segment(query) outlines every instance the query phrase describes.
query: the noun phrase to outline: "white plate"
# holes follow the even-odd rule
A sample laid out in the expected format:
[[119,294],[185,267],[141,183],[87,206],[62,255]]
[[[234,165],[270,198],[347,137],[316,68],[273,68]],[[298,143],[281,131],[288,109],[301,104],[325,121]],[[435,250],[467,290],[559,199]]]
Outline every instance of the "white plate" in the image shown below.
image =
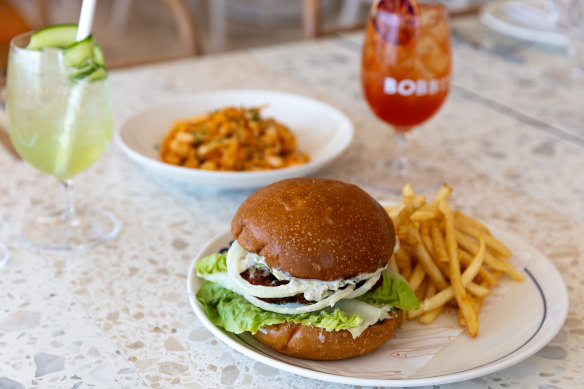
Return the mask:
[[[387,344],[370,354],[352,359],[347,363],[340,361],[320,362],[287,357],[265,347],[249,334],[235,335],[217,327],[209,321],[202,305],[196,300],[195,293],[205,281],[195,275],[194,265],[198,260],[227,246],[231,240],[231,234],[227,232],[217,237],[199,252],[189,268],[187,287],[190,302],[197,316],[212,333],[227,345],[247,356],[265,364],[296,374],[316,379],[347,384],[379,386],[406,386],[435,385],[472,379],[509,367],[531,356],[553,339],[565,321],[568,310],[568,296],[566,287],[559,273],[549,260],[528,244],[504,231],[491,228],[492,232],[513,251],[530,253],[532,257],[525,271],[527,280],[513,285],[506,295],[489,311],[481,315],[479,336],[473,339],[463,333],[441,351],[427,364],[413,375],[404,379],[391,379],[392,369],[380,356],[389,351],[383,349]],[[407,322],[403,330],[417,323]]]
[[[263,186],[282,179],[308,175],[326,166],[342,153],[349,145],[353,136],[353,126],[349,119],[337,109],[318,100],[294,94],[273,91],[255,90],[225,90],[183,96],[160,105],[150,107],[133,115],[122,124],[116,132],[115,137],[118,145],[127,156],[147,170],[184,182],[206,187],[225,188],[251,188]],[[299,149],[308,153],[311,159],[308,163],[292,167],[267,171],[249,172],[214,172],[176,166],[164,163],[159,160],[157,147],[176,120],[183,119],[231,105],[249,107],[263,105],[268,105],[262,112],[263,117],[272,117],[288,126],[296,136]]]
[[521,39],[549,45],[564,47],[569,43],[567,38],[554,23],[546,19],[545,0],[532,0],[528,1],[516,0],[509,0],[507,1],[496,1],[487,3],[481,8],[480,19],[485,25],[502,34]]

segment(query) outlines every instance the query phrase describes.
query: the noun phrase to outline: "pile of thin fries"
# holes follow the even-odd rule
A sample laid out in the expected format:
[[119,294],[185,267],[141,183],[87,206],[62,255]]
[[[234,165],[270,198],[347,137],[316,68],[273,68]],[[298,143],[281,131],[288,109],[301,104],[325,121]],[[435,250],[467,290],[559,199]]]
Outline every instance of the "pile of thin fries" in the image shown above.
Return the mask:
[[228,107],[204,115],[200,115],[189,119],[177,121],[163,140],[160,151],[160,157],[163,162],[186,167],[208,170],[247,171],[275,169],[296,165],[308,162],[309,158],[307,154],[297,151],[295,138],[292,132],[284,125],[271,118],[265,119],[260,116],[261,107],[248,108],[234,107]]
[[453,190],[444,184],[431,202],[427,203],[425,196],[417,196],[410,185],[406,185],[403,190],[403,204],[398,206],[389,206],[385,208],[393,220],[400,243],[400,249],[392,258],[389,264],[406,278],[421,302],[419,310],[408,311],[408,319],[417,319],[422,323],[431,323],[447,305],[458,307],[460,325],[466,328],[471,337],[477,336],[479,327],[478,318],[483,300],[502,274],[508,274],[514,281],[525,279],[510,263],[511,251],[493,236],[482,223],[458,211],[453,211],[447,200]]

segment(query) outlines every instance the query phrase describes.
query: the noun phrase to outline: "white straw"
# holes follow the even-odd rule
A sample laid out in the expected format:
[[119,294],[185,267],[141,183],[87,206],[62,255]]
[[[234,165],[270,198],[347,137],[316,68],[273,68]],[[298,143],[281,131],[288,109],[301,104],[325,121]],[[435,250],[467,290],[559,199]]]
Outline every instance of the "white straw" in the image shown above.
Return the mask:
[[[61,151],[57,154],[55,164],[55,169],[58,173],[62,173],[66,172],[70,164],[73,150],[72,144],[77,121],[80,111],[83,97],[86,92],[88,83],[85,78],[84,82],[77,83],[71,86],[70,93],[64,119],[64,126],[63,130],[59,136],[59,140],[61,147]],[[92,25],[96,2],[96,0],[83,0],[76,39],[76,41],[80,41],[88,37],[91,33]]]
[[92,25],[93,21],[95,8],[96,4],[96,0],[83,0],[82,5],[78,26],[78,29],[76,39],[77,41],[81,41],[91,34]]

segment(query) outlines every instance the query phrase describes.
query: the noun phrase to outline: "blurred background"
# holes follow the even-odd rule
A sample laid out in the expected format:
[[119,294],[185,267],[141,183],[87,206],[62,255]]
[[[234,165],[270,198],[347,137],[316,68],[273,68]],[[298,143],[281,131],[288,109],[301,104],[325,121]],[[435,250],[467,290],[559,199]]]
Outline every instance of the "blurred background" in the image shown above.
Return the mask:
[[[373,0],[97,0],[94,30],[104,52],[110,69],[198,55],[202,55],[274,44],[321,36],[340,31],[349,31],[364,27]],[[523,63],[522,52],[526,48],[538,45],[545,50],[566,51],[573,58],[580,58],[579,72],[584,74],[584,30],[580,15],[567,22],[567,15],[574,15],[565,8],[570,4],[581,4],[583,0],[438,0],[447,6],[451,17],[451,30],[454,42],[462,43],[517,63]],[[10,38],[18,33],[58,23],[77,23],[82,0],[0,0],[0,86],[3,82]],[[579,46],[567,44],[569,35],[578,37]]]
[[[104,51],[108,65],[112,68],[147,62],[157,61],[191,55],[199,55],[290,41],[315,36],[323,32],[363,27],[372,0],[98,0],[94,30]],[[0,0],[0,64],[4,64],[10,37],[20,32],[46,25],[77,22],[82,0]]]

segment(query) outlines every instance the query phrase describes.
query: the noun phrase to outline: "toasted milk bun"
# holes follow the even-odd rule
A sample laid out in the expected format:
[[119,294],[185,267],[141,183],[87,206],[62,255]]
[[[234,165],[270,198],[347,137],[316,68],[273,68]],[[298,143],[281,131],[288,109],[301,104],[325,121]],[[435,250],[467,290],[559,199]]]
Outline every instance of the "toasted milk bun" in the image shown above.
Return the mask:
[[[264,257],[268,266],[298,278],[328,281],[352,278],[360,274],[373,273],[388,264],[396,242],[394,226],[387,213],[379,203],[359,187],[336,180],[316,178],[292,178],[274,183],[259,190],[246,199],[234,216],[231,226],[232,235],[244,249]],[[269,326],[256,333],[256,338],[268,347],[289,356],[315,360],[338,360],[364,355],[376,349],[391,338],[400,323],[401,311],[397,311],[394,317],[372,325],[355,339],[348,330],[328,331],[320,328],[293,323],[288,323]]]
[[335,180],[316,178],[294,178],[276,182],[255,192],[240,206],[232,221],[231,230],[234,237],[245,250],[265,257],[268,266],[287,273],[294,277],[327,281],[352,278],[362,273],[372,273],[387,264],[392,255],[396,240],[394,226],[387,213],[379,203],[359,187]]
[[346,330],[334,331],[328,331],[324,329],[295,323],[287,323],[269,326],[256,333],[255,337],[263,344],[283,354],[294,357],[313,360],[340,360],[364,355],[373,351],[389,340],[400,325],[402,310],[396,312],[394,317],[375,324],[369,327],[357,338],[353,338],[350,332]]

